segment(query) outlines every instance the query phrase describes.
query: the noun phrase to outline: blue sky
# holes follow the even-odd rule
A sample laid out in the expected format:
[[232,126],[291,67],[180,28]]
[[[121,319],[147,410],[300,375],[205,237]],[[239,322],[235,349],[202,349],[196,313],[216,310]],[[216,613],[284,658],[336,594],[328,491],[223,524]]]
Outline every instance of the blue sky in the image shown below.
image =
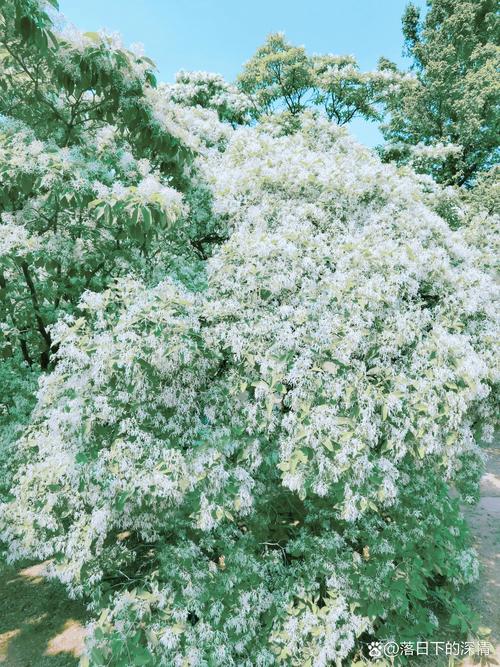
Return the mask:
[[[104,29],[121,32],[125,44],[142,43],[148,56],[157,63],[160,80],[171,81],[179,69],[203,70],[221,73],[229,80],[233,80],[241,69],[242,64],[249,59],[270,32],[284,31],[291,42],[305,46],[310,53],[354,54],[363,69],[375,68],[379,56],[383,55],[401,64],[405,63],[402,53],[401,17],[408,0],[133,0],[59,0],[62,13],[82,31]],[[358,139],[369,145],[377,144],[380,136],[374,124],[355,121],[351,129]],[[423,6],[424,0],[416,3]]]

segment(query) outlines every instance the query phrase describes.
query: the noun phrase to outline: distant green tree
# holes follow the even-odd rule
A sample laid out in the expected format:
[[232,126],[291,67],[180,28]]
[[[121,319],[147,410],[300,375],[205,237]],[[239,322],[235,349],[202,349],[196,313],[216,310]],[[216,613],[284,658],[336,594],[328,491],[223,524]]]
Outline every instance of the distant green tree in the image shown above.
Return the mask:
[[254,102],[254,117],[270,113],[278,107],[288,110],[293,115],[298,114],[306,108],[313,84],[311,61],[303,47],[297,47],[290,44],[282,33],[275,33],[268,36],[266,41],[246,64],[244,70],[238,78],[239,85],[241,90],[252,97]]
[[282,33],[275,33],[268,36],[266,41],[246,64],[244,69],[238,80],[240,90],[249,96],[253,103],[253,116],[257,118],[280,110],[296,116],[310,106],[321,107],[329,119],[342,126],[358,115],[368,119],[379,119],[378,105],[393,73],[389,71],[360,73],[356,60],[352,56],[322,55],[310,57],[303,47],[294,46],[287,41]]
[[402,20],[406,51],[413,61],[412,68],[413,76],[404,77],[385,98],[388,123],[382,129],[387,143],[383,150],[386,159],[394,159],[404,162],[416,153],[423,169],[432,174],[438,181],[449,184],[471,185],[480,171],[489,169],[498,157],[499,125],[498,105],[500,86],[500,64],[498,4],[495,0],[428,0],[428,10],[423,19],[416,5],[408,4]]
[[327,117],[341,125],[347,124],[357,116],[363,117],[367,120],[375,120],[380,118],[380,109],[379,105],[387,88],[388,83],[392,81],[394,74],[390,71],[361,72],[354,56],[345,56],[325,55],[313,57],[314,83],[316,91],[314,99],[315,103],[324,107]]

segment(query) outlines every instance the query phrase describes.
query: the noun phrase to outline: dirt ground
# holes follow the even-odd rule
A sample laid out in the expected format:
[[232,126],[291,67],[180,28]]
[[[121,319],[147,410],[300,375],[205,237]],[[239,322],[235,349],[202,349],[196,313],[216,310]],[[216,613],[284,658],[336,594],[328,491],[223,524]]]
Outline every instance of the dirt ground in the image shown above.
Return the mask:
[[[482,476],[481,487],[481,499],[477,506],[468,508],[465,512],[475,540],[475,546],[478,552],[482,568],[480,579],[471,589],[468,596],[469,603],[479,615],[483,624],[491,629],[490,641],[495,650],[492,656],[500,665],[500,442],[496,447],[487,450],[489,457],[486,474]],[[469,662],[464,665],[474,664]]]
[[48,580],[44,577],[45,563],[15,571],[13,568],[3,567],[0,573],[0,667],[75,667],[83,650],[85,608],[79,603],[68,599],[62,586]]
[[[68,599],[62,586],[48,581],[44,576],[44,563],[16,571],[8,566],[0,570],[0,667],[76,667],[83,648],[85,632],[85,609],[80,603]],[[489,457],[487,472],[483,477],[481,485],[481,499],[478,506],[465,510],[472,531],[482,567],[480,580],[467,592],[468,600],[480,616],[483,625],[491,628],[490,641],[494,649],[492,656],[500,666],[500,447],[488,450]],[[471,659],[461,663],[461,667],[468,667],[475,664]]]

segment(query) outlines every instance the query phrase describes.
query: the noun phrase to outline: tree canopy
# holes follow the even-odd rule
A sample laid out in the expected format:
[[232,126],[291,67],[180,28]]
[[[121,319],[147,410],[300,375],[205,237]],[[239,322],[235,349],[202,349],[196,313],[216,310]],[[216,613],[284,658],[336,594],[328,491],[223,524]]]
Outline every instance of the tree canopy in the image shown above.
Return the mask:
[[[498,422],[498,292],[493,274],[498,228],[494,169],[484,173],[468,192],[436,182],[461,173],[459,162],[416,172],[412,165],[386,161],[351,138],[345,125],[357,114],[377,119],[384,104],[397,104],[407,86],[425,86],[430,25],[445,23],[452,4],[436,0],[422,29],[413,9],[407,10],[405,34],[422,67],[412,79],[384,60],[377,73],[361,74],[351,56],[313,56],[273,34],[245,67],[236,87],[207,72],[180,72],[173,84],[156,84],[151,60],[124,47],[114,35],[70,31],[43,0],[7,0],[1,4],[0,229],[0,381],[7,392],[0,402],[0,537],[8,560],[50,560],[51,573],[87,602],[92,620],[82,667],[328,666],[332,664],[369,664],[367,644],[393,636],[415,641],[434,635],[444,618],[460,636],[477,632],[477,620],[460,596],[460,588],[476,578],[479,565],[458,503],[474,503],[483,466],[482,442],[491,442]],[[434,136],[424,140],[412,138],[421,151],[435,148]],[[389,123],[411,121],[393,106]]]
[[493,166],[498,160],[498,148],[500,132],[498,102],[500,86],[499,21],[497,3],[493,0],[432,0],[423,19],[419,9],[410,2],[403,17],[403,30],[407,53],[412,59],[413,78],[403,78],[400,86],[387,99],[388,121],[383,131],[388,144],[383,150],[389,159],[405,159],[416,149],[418,158],[423,159],[425,167],[438,181],[449,184],[471,184],[480,172]]
[[303,47],[297,47],[289,44],[282,33],[270,34],[266,41],[246,64],[238,79],[239,86],[242,92],[248,95],[253,104],[251,110],[254,117],[258,118],[277,110],[285,110],[294,117],[310,106],[321,108],[329,119],[343,126],[357,116],[361,116],[367,119],[378,119],[377,106],[389,80],[397,76],[390,70],[364,73],[360,72],[354,56],[339,56],[333,55],[309,56]]

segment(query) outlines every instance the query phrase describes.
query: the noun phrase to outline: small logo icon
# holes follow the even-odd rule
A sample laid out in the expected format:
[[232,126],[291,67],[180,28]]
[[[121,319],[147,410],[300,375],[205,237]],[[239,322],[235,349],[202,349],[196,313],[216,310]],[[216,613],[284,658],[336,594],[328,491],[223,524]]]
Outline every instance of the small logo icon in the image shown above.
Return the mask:
[[368,646],[369,652],[369,656],[372,658],[381,658],[382,656],[381,643],[379,642],[371,642]]

